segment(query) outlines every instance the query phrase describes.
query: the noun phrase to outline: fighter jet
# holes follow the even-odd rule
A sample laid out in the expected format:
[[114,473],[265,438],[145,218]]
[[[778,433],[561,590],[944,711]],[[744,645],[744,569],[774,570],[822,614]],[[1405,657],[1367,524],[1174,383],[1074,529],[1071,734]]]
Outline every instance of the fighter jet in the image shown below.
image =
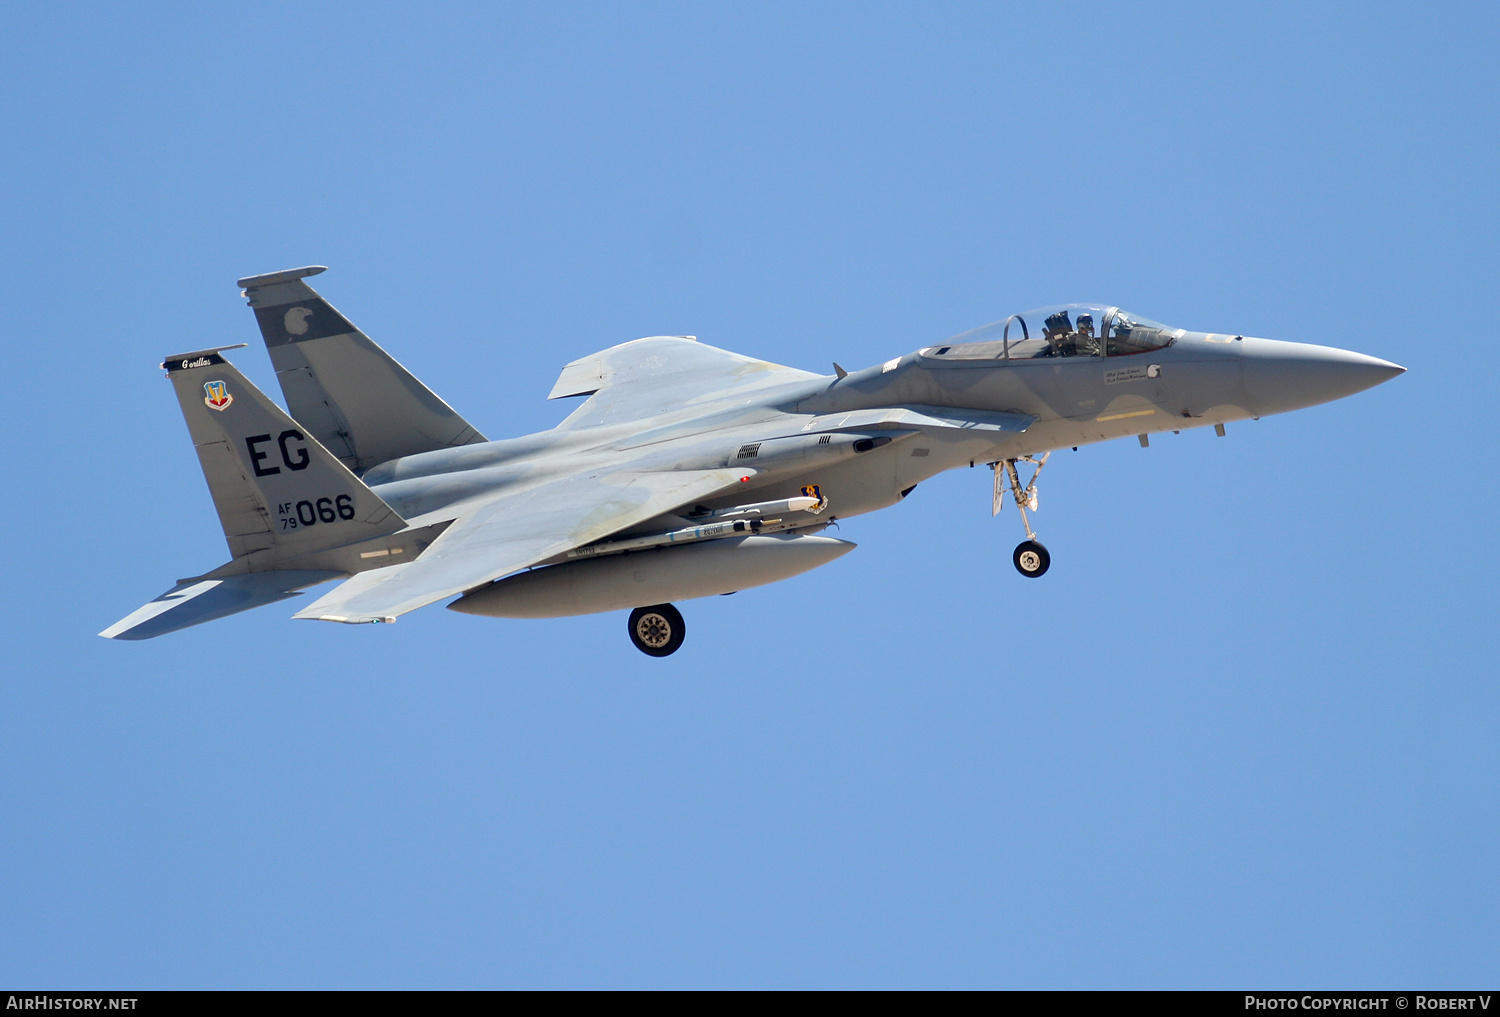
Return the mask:
[[278,376],[288,413],[246,380],[223,355],[231,346],[171,355],[161,364],[177,395],[229,547],[231,561],[175,587],[99,634],[112,639],[146,639],[281,600],[324,582],[341,582],[293,617],[351,624],[385,623],[438,600],[467,615],[529,619],[627,610],[629,639],[646,655],[667,656],[683,645],[686,624],[671,602],[727,594],[791,577],[832,561],[856,546],[824,533],[830,523],[893,505],[940,471],[983,464],[992,470],[991,513],[1013,501],[1027,535],[1012,555],[1019,575],[1036,580],[1049,570],[1050,556],[1031,526],[1039,476],[1052,450],[1210,425],[1222,437],[1227,423],[1308,407],[1365,390],[1405,370],[1384,360],[1330,347],[1174,328],[1110,305],[1076,304],[1029,311],[858,371],[808,372],[717,349],[686,335],[635,339],[566,364],[548,398],[585,400],[553,429],[492,442],[308,286],[317,266],[240,279]]

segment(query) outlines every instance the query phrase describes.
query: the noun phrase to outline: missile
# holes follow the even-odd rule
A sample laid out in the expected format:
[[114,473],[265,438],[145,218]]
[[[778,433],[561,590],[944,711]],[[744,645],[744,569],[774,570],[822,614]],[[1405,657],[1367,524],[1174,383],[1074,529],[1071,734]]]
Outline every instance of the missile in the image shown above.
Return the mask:
[[[569,559],[595,557],[667,545],[722,538],[744,533],[760,533],[765,526],[776,526],[784,521],[775,515],[796,512],[820,513],[827,505],[827,498],[797,497],[716,510],[705,514],[700,518],[723,520],[656,534],[651,534],[572,549],[565,555]],[[782,525],[779,529],[794,528]]]
[[687,543],[727,537],[739,533],[758,533],[764,525],[760,520],[733,520],[713,523],[666,532],[575,548],[567,552],[568,559],[581,559],[679,543]]
[[763,520],[792,512],[807,512],[816,515],[822,512],[827,506],[827,498],[822,499],[804,496],[799,496],[781,500],[757,503],[711,511],[698,518],[713,520],[718,519],[742,519],[758,518]]

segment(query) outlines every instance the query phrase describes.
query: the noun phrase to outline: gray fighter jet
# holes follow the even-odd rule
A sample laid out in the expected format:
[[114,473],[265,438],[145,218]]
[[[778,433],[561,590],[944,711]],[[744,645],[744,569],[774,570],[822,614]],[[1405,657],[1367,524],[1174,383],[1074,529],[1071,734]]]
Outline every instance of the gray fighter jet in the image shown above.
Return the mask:
[[624,343],[565,365],[548,398],[587,397],[556,428],[523,437],[492,442],[326,302],[304,280],[325,270],[309,267],[241,279],[283,390],[290,416],[248,382],[222,355],[226,347],[173,355],[162,364],[177,394],[231,552],[231,561],[172,589],[101,633],[108,638],[145,639],[287,598],[326,581],[343,581],[293,617],[348,623],[379,623],[448,597],[453,610],[492,617],[534,618],[629,610],[629,637],[643,653],[665,657],[683,644],[685,622],[670,602],[733,592],[797,575],[846,554],[856,545],[822,534],[830,522],[893,505],[939,471],[982,464],[993,469],[992,513],[1013,500],[1027,534],[1012,558],[1022,577],[1040,578],[1051,562],[1027,516],[1037,508],[1037,479],[1052,450],[1131,436],[1210,426],[1306,407],[1363,391],[1404,371],[1393,363],[1334,348],[1174,328],[1110,306],[1078,304],[1027,312],[859,371],[822,375],[744,357],[680,336],[655,336]]

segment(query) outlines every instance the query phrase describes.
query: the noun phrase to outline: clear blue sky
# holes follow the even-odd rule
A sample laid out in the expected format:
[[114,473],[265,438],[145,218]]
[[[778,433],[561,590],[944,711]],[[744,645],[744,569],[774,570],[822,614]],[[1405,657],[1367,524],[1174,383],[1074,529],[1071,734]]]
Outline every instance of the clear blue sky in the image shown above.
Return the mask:
[[[1496,661],[1497,8],[1492,4],[725,5],[47,4],[0,9],[0,303],[5,309],[4,679],[0,681],[0,984],[45,987],[655,986],[1474,987],[1500,977],[1500,697]],[[539,622],[482,620],[431,607],[383,628],[292,622],[285,604],[146,643],[108,643],[95,632],[227,553],[160,360],[168,352],[245,341],[235,363],[280,398],[235,278],[310,263],[331,265],[319,290],[491,437],[549,428],[570,408],[543,400],[563,362],[638,335],[677,333],[805,369],[867,365],[1029,306],[1103,300],[1179,326],[1340,345],[1407,365],[1405,376],[1349,400],[1255,423],[1060,453],[1045,476],[1037,524],[1055,563],[1038,583],[1011,569],[1018,519],[991,519],[985,470],[937,477],[898,507],[842,525],[857,552],[787,584],[686,604],[688,645],[664,662],[631,649],[619,614]]]

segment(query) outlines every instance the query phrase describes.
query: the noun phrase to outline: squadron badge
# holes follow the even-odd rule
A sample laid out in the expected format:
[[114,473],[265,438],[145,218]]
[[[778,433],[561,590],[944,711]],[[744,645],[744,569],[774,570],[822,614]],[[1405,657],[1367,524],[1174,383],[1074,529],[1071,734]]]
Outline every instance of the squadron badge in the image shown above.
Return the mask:
[[233,401],[233,397],[227,390],[227,386],[223,381],[215,380],[206,383],[204,387],[205,391],[205,404],[216,411],[221,411],[227,408]]
[[814,514],[819,514],[828,506],[828,500],[822,493],[820,485],[815,484],[802,486],[801,491],[802,496],[818,499],[818,506],[810,511]]

